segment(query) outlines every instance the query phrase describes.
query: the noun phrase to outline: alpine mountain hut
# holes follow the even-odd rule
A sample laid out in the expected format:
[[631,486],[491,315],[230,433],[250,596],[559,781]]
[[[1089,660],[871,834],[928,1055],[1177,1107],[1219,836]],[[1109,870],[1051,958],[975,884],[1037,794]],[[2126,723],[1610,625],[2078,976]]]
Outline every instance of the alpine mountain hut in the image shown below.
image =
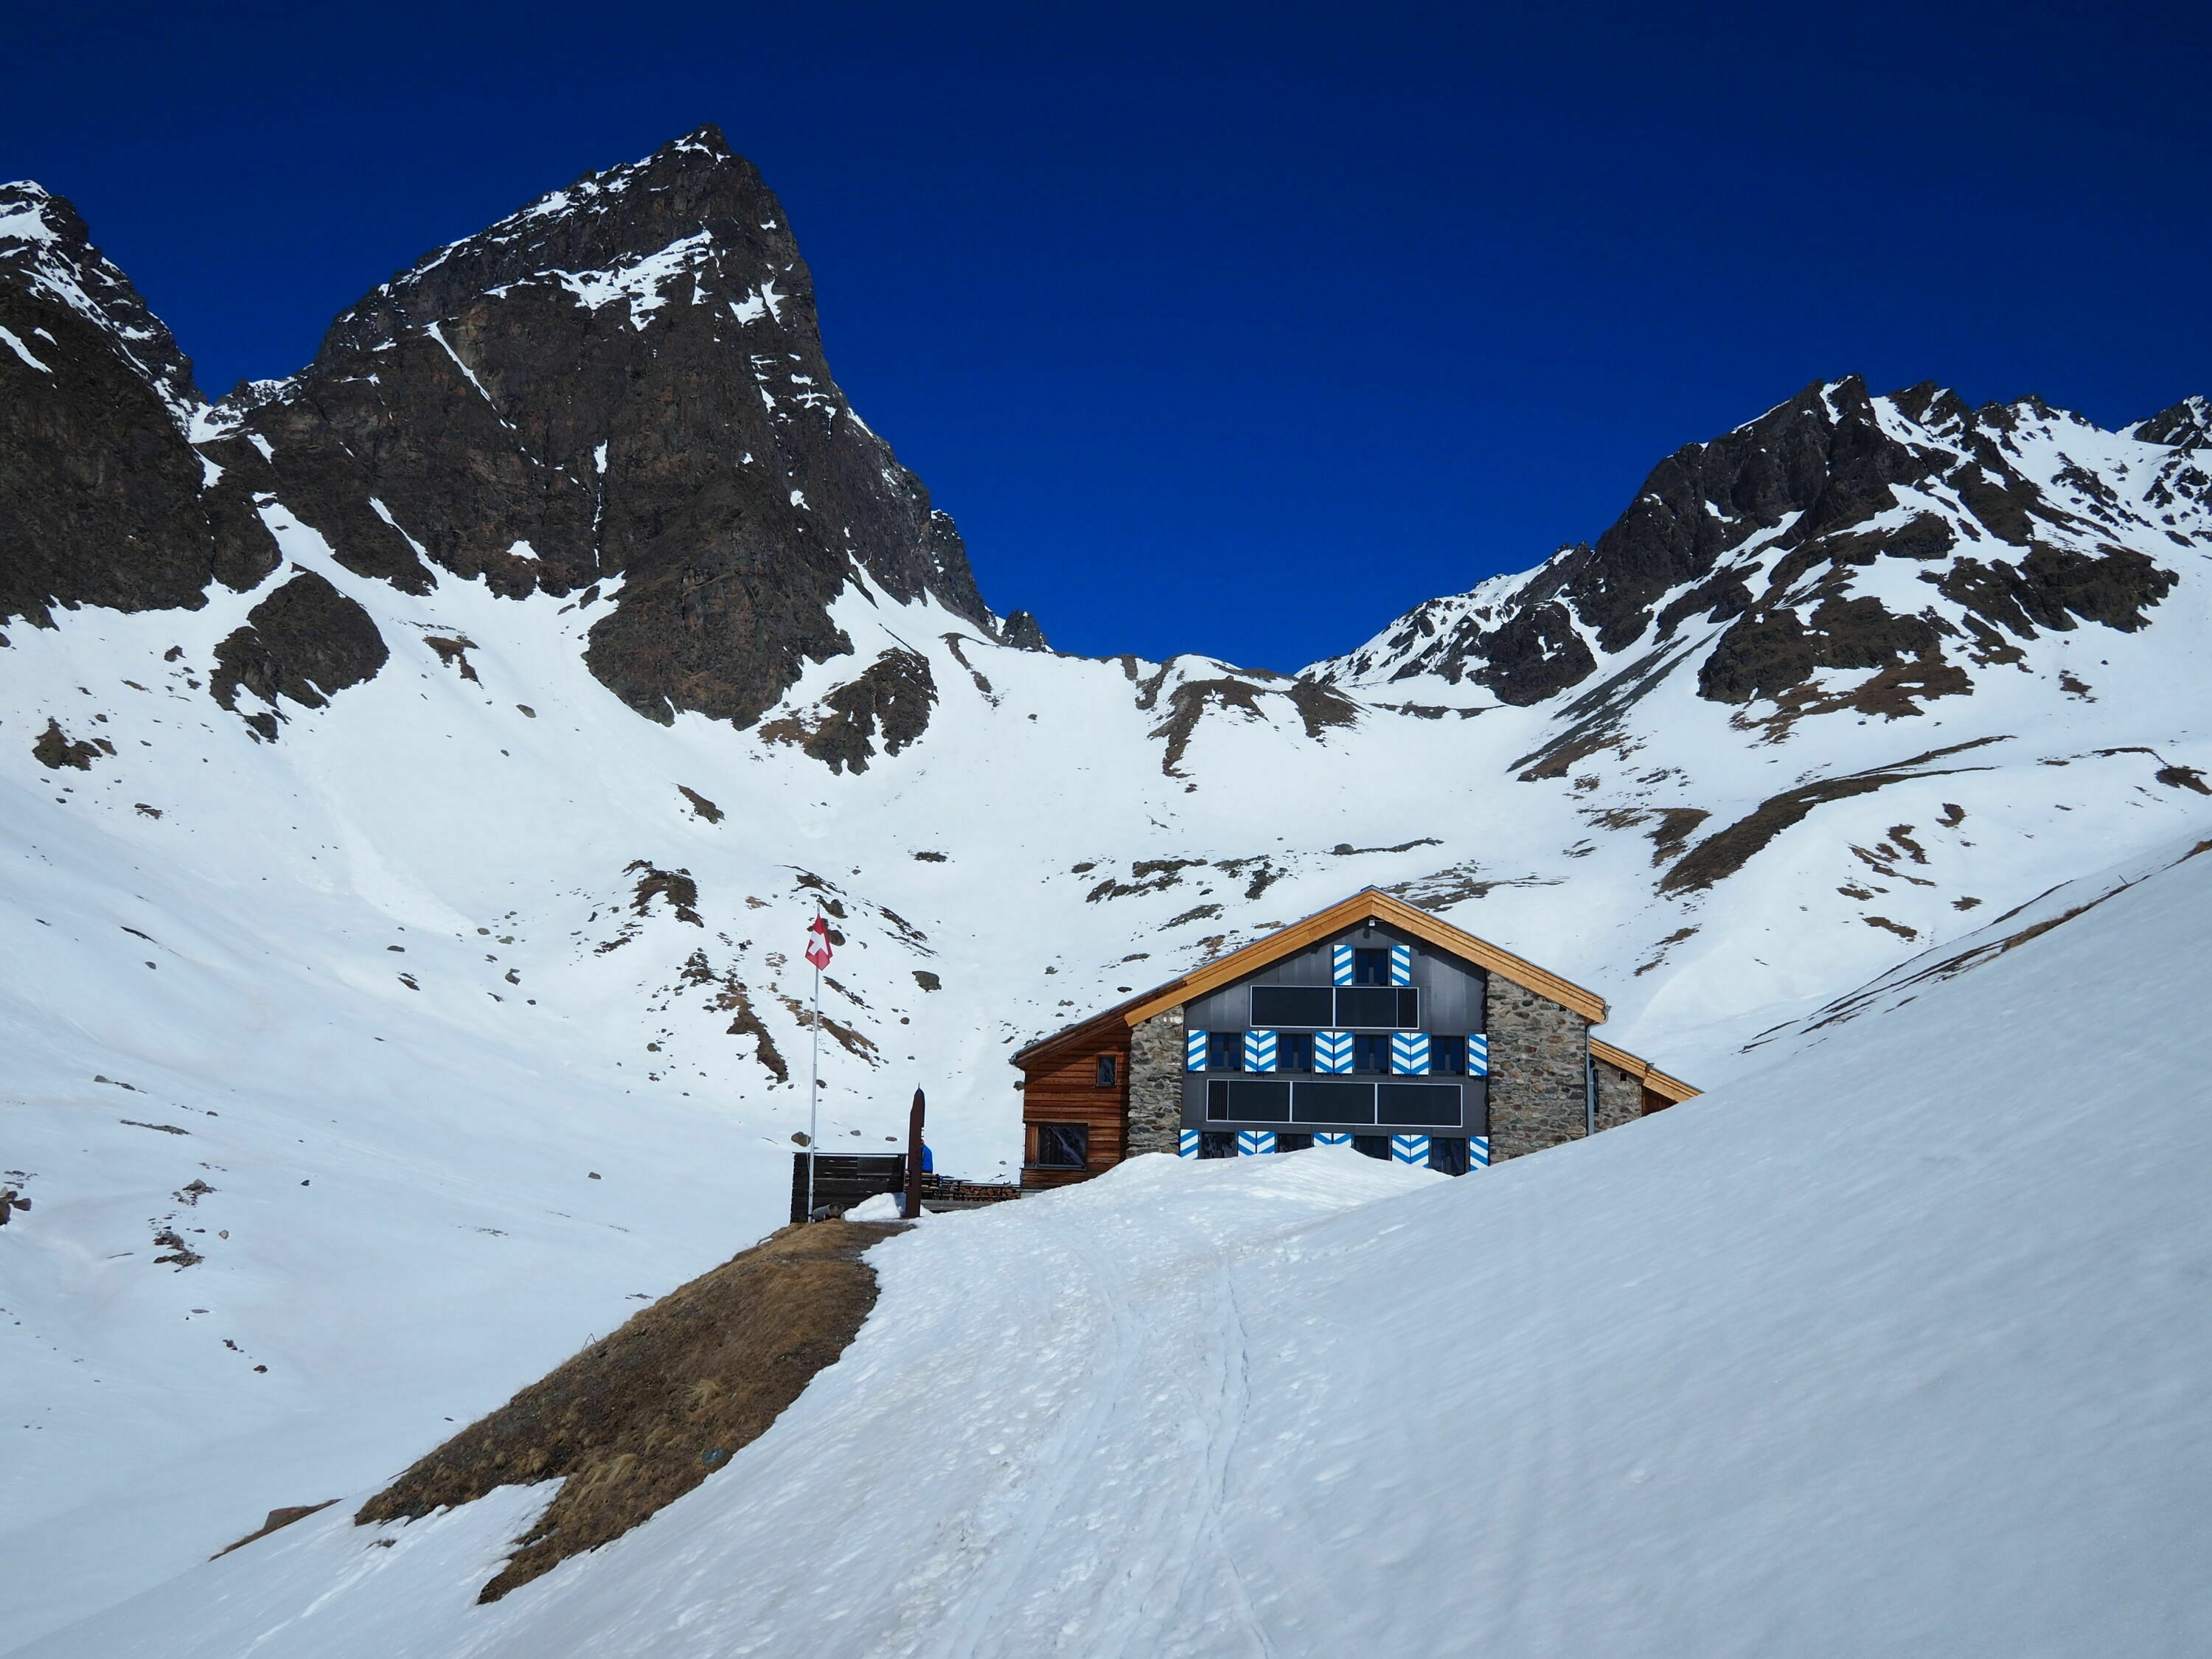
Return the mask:
[[1374,888],[1031,1044],[1012,1057],[1023,1075],[1024,1188],[1034,1190],[1087,1179],[1127,1158],[1153,1152],[1202,1158],[1264,1154],[1328,1143],[1455,1174],[1594,1133],[1683,1101],[1698,1091],[1592,1034],[1607,1010],[1596,994]]

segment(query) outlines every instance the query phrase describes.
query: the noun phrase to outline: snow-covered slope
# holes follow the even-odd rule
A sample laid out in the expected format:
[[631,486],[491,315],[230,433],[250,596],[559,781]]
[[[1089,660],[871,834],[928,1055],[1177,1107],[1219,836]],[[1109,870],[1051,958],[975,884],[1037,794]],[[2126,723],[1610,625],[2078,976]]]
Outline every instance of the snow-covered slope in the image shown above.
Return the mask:
[[2201,400],[2115,434],[2028,403],[1991,412],[1834,381],[1673,462],[1594,548],[1428,610],[1443,654],[1384,643],[1290,679],[1212,660],[1061,658],[982,606],[949,521],[830,380],[797,245],[757,173],[706,133],[556,192],[374,289],[299,375],[200,403],[184,359],[60,199],[27,185],[1,197],[0,430],[0,1029],[4,1184],[31,1201],[0,1234],[0,1630],[23,1638],[185,1569],[285,1503],[371,1485],[623,1315],[776,1224],[806,1080],[800,928],[819,897],[840,933],[824,1006],[824,1130],[847,1146],[884,1146],[921,1084],[943,1168],[999,1176],[1018,1146],[1008,1053],[1022,1041],[1370,884],[1392,890],[1612,998],[1607,1036],[1706,1085],[1765,1061],[1742,1045],[2051,887],[2184,834],[2203,814],[2212,677]]
[[1096,1182],[993,1212],[938,1218],[874,1251],[884,1291],[860,1337],[762,1439],[641,1529],[484,1607],[473,1596],[542,1496],[525,1487],[406,1526],[356,1528],[343,1504],[27,1650],[46,1659],[561,1656],[878,1655],[1732,1655],[2188,1656],[2212,1642],[2212,1464],[2208,1464],[2212,1121],[2203,1108],[2212,860],[2174,846],[2160,868],[2088,883],[2034,936],[1862,1018],[1795,1038],[1781,1059],[1706,1097],[1606,1136],[1455,1182],[1327,1150],[1215,1165],[1143,1158]]

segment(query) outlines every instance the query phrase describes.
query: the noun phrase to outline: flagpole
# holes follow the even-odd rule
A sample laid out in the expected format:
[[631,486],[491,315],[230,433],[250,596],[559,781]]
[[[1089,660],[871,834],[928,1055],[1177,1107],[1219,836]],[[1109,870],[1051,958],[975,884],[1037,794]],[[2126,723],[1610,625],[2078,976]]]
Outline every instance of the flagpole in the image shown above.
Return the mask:
[[[811,1030],[812,1036],[810,1070],[810,1112],[808,1138],[807,1187],[805,1219],[811,1223],[814,1215],[816,1158],[818,1143],[818,1108],[819,1008],[822,969],[817,961],[814,964]],[[823,909],[817,898],[817,925],[822,920]]]

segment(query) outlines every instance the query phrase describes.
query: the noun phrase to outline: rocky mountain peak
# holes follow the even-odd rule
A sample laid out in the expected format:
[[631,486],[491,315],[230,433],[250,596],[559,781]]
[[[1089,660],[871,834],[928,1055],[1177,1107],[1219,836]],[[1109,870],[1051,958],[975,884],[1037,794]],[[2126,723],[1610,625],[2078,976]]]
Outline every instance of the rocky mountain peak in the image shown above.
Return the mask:
[[2212,447],[2212,401],[2202,396],[2192,396],[2126,429],[2127,435],[2184,450],[2200,450]]
[[[512,284],[561,278],[635,289],[634,301],[650,304],[653,289],[706,264],[710,245],[744,250],[763,269],[803,268],[780,204],[751,162],[731,152],[719,129],[710,125],[667,143],[641,161],[583,175],[565,188],[550,191],[484,230],[432,252],[375,289],[336,319],[318,355],[318,362],[349,351],[375,349],[411,327],[451,318],[477,297]],[[642,263],[665,253],[656,269],[641,270]]]
[[[278,563],[271,514],[319,540],[344,572],[425,597],[446,577],[482,582],[502,597],[572,596],[593,617],[586,662],[632,708],[663,722],[686,710],[750,725],[815,664],[853,650],[830,608],[850,584],[902,604],[930,603],[996,638],[954,523],[850,405],[830,374],[817,328],[812,284],[781,207],[754,167],[708,125],[638,161],[583,176],[379,284],[334,320],[313,362],[287,380],[251,382],[208,410],[181,351],[65,202],[28,183],[0,191],[0,615],[46,619],[53,605],[197,608],[212,583],[257,586]],[[257,618],[249,690],[347,684],[311,634],[353,602],[334,589]],[[348,653],[345,674],[374,673],[379,656],[365,648]]]
[[[72,204],[32,180],[0,184],[0,294],[13,295],[18,303],[59,307],[106,337],[108,348],[150,387],[181,428],[205,403],[194,381],[191,365],[168,330],[151,312],[124,273],[92,243],[88,228]],[[16,357],[39,362],[38,350],[27,345],[15,349]]]
[[536,592],[610,601],[590,634],[590,667],[635,709],[660,721],[686,709],[748,724],[776,702],[804,668],[851,648],[829,617],[829,604],[857,573],[897,602],[931,599],[994,634],[954,524],[850,406],[831,375],[819,336],[811,280],[780,204],[754,167],[706,126],[635,162],[586,175],[382,283],[335,320],[313,363],[285,383],[243,388],[219,409],[211,456],[231,467],[269,471],[270,490],[354,572],[427,593],[442,570],[516,599]]
[[[1482,690],[1506,704],[1534,704],[1609,673],[1641,696],[1678,665],[1694,660],[1698,694],[1781,728],[1806,714],[1845,708],[1893,717],[1917,713],[1929,698],[1970,692],[1972,668],[2020,662],[2025,641],[2091,623],[2125,632],[2140,627],[2177,580],[2166,562],[2184,550],[2212,550],[2212,487],[2192,456],[2203,432],[2201,399],[2115,434],[2033,396],[1977,409],[1932,383],[1878,397],[1854,376],[1814,384],[1750,422],[1662,460],[1628,508],[1595,542],[1564,548],[1538,570],[1419,606],[1359,650],[1310,671],[1344,685],[1433,680]],[[1626,690],[1589,694],[1614,711]]]

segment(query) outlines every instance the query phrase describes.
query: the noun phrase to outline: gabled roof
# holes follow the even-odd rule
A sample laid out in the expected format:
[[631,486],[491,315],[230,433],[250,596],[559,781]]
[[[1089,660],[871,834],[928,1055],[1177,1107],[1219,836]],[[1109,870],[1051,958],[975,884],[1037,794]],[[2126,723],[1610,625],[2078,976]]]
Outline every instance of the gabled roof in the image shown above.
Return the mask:
[[1190,1000],[1370,918],[1389,924],[1566,1007],[1593,1023],[1602,1022],[1607,1013],[1604,999],[1371,886],[1342,902],[1195,969],[1139,1001],[1126,1017],[1132,1026],[1170,1006]]
[[1015,1064],[1079,1041],[1114,1020],[1131,1028],[1169,1008],[1181,1005],[1370,918],[1398,928],[1566,1007],[1595,1024],[1607,1018],[1603,998],[1371,886],[1333,906],[1027,1047],[1012,1056]]

